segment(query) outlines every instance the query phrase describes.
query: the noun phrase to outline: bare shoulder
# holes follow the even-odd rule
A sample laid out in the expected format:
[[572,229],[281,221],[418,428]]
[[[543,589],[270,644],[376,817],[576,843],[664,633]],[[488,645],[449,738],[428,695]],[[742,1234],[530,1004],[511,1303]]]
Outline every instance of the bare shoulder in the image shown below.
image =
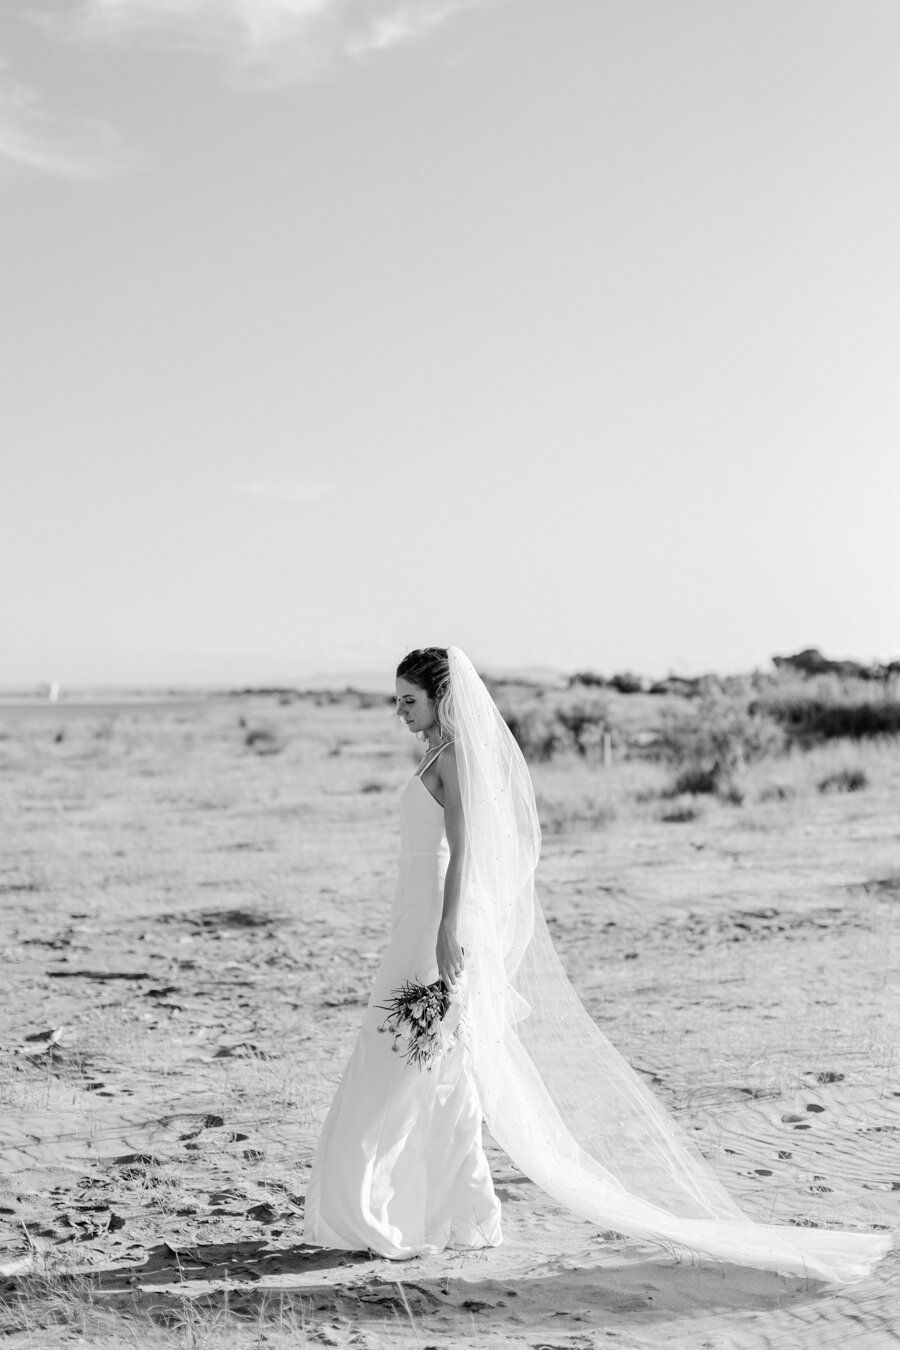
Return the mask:
[[437,761],[447,834],[452,849],[459,846],[463,824],[462,791],[459,776],[459,769],[455,747],[451,742],[440,754]]
[[437,772],[442,785],[450,784],[458,784],[459,780],[458,764],[456,754],[456,747],[454,742],[449,742],[446,747],[437,758],[436,763]]
[[457,748],[454,740],[446,743],[445,747],[438,757],[437,762],[442,768],[445,766],[451,766],[453,771],[457,772]]

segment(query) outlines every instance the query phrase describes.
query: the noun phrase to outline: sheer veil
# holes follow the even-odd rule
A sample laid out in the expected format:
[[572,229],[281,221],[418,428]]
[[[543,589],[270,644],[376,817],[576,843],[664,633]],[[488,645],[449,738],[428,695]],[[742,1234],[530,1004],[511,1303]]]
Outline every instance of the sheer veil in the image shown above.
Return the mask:
[[619,1233],[712,1258],[820,1280],[850,1282],[861,1279],[892,1246],[889,1235],[758,1224],[746,1216],[727,1193],[693,1143],[596,1026],[579,1001],[554,949],[533,884],[541,842],[533,787],[523,755],[473,665],[458,647],[448,647],[452,730],[456,748],[466,832],[460,930],[466,958],[472,1064],[488,1129],[515,1164],[545,1191],[577,1215]]

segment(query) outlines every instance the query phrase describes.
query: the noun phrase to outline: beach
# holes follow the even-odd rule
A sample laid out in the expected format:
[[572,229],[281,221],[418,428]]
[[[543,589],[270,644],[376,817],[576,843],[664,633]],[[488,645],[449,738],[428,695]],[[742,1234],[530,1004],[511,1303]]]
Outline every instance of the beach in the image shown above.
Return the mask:
[[[394,1262],[303,1247],[303,1193],[319,1129],[346,1060],[384,943],[397,857],[396,796],[415,764],[415,745],[375,694],[275,693],[68,705],[24,704],[2,708],[0,890],[4,975],[0,997],[0,1323],[9,1346],[284,1346],[669,1347],[673,1350],[808,1346],[878,1350],[900,1339],[896,1251],[864,1283],[839,1290],[645,1248],[569,1216],[533,1186],[487,1139],[505,1230],[499,1250]],[[701,1147],[720,1178],[754,1219],[899,1232],[900,1212],[897,937],[900,920],[900,756],[894,739],[850,745],[841,742],[746,769],[744,802],[665,797],[663,766],[618,754],[608,766],[565,757],[532,767],[545,836],[537,886],[564,966],[591,1015]],[[815,784],[851,761],[865,771],[863,791],[820,791]],[[652,704],[629,703],[636,724]]]

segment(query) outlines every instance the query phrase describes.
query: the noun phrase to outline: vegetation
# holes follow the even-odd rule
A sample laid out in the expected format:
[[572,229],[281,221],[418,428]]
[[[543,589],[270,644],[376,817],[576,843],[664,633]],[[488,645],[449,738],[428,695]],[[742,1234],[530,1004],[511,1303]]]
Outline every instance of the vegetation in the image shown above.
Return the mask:
[[[533,762],[580,759],[595,764],[602,760],[605,735],[617,763],[624,759],[652,760],[669,768],[671,775],[663,796],[710,795],[737,805],[744,799],[747,767],[765,761],[778,762],[792,747],[804,753],[819,745],[900,735],[900,693],[897,663],[869,668],[854,662],[831,662],[813,648],[792,657],[777,657],[774,671],[722,677],[710,674],[691,679],[671,676],[654,684],[632,673],[608,677],[586,670],[571,676],[565,689],[500,686],[494,691],[502,711],[526,758]],[[857,791],[867,787],[865,774],[851,765],[822,780],[820,792]],[[794,794],[792,786],[770,782],[760,789],[764,801],[786,800]]]
[[501,695],[499,702],[500,710],[526,757],[531,760],[545,761],[568,752],[584,758],[601,756],[604,732],[613,733],[609,700],[579,685],[569,689],[549,696],[542,690],[537,696],[521,697],[515,702]]
[[676,770],[670,794],[713,794],[738,805],[744,798],[738,783],[739,772],[748,764],[783,751],[785,737],[773,720],[750,709],[745,702],[720,692],[709,692],[685,710],[666,709],[659,738],[659,756]]
[[280,753],[284,748],[283,741],[275,729],[269,726],[257,726],[246,728],[244,736],[244,743],[247,748],[260,755],[271,755]]
[[900,734],[900,692],[895,681],[878,686],[857,677],[845,677],[832,673],[804,678],[791,675],[778,679],[755,703],[754,708],[778,722],[793,741],[805,745],[838,738],[862,739],[874,736]]
[[840,792],[854,792],[866,788],[868,784],[868,779],[864,771],[857,769],[843,769],[828,775],[819,782],[818,789],[821,793]]

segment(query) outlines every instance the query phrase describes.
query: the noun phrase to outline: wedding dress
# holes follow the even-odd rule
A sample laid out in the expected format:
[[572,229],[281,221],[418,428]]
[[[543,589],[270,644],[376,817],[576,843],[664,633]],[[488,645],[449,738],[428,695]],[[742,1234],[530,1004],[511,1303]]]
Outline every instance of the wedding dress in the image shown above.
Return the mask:
[[499,1211],[480,1144],[480,1118],[515,1164],[552,1197],[592,1224],[677,1252],[824,1281],[851,1282],[864,1278],[892,1246],[890,1235],[756,1223],[738,1208],[695,1145],[594,1023],[579,1001],[553,947],[533,883],[541,840],[533,789],[523,756],[480,677],[459,647],[449,647],[448,728],[453,736],[465,827],[459,937],[467,955],[463,999],[465,1035],[429,1075],[407,1065],[376,1030],[384,1014],[375,1006],[406,979],[436,979],[435,946],[447,853],[440,807],[415,776],[401,794],[402,857],[390,941],[355,1050],[325,1124],[307,1197],[306,1234],[311,1243],[371,1249],[398,1258],[445,1245],[495,1245],[500,1241]]
[[464,1038],[460,1037],[431,1072],[408,1065],[401,1054],[392,1052],[392,1037],[378,1032],[386,1016],[383,1006],[391,992],[408,980],[426,984],[438,979],[435,951],[448,855],[442,809],[420,777],[435,760],[430,756],[399,794],[401,857],[392,910],[390,937],[349,1063],[327,1117],[316,1154],[305,1203],[305,1238],[312,1244],[351,1250],[367,1249],[398,1259],[449,1247],[469,1249],[500,1244],[500,1213],[482,1143],[482,1115]]

